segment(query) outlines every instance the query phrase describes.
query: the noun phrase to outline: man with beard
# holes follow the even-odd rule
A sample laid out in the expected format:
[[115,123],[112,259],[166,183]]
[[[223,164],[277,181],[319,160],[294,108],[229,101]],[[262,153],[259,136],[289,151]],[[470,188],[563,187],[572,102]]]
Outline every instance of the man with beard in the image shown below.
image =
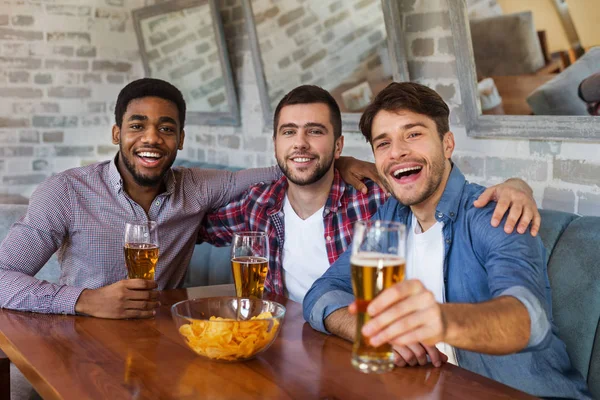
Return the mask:
[[[112,142],[119,145],[119,151],[113,160],[61,172],[42,183],[32,195],[26,215],[14,225],[0,246],[0,307],[44,313],[84,314],[104,318],[137,318],[152,317],[158,304],[158,292],[152,289],[169,289],[179,287],[183,281],[194,249],[201,219],[206,211],[226,204],[253,184],[278,179],[281,175],[277,167],[236,172],[171,167],[184,142],[185,102],[179,90],[163,80],[145,78],[130,83],[119,93],[115,108],[115,124],[112,130]],[[127,279],[123,248],[124,227],[126,222],[156,220],[159,227],[160,256],[156,269],[156,280]],[[61,267],[60,284],[36,280],[34,276],[57,250]]]
[[[360,122],[361,131],[372,147],[378,172],[392,196],[371,219],[401,222],[408,227],[406,280],[383,291],[366,308],[371,320],[360,330],[374,347],[389,342],[398,353],[398,365],[424,365],[430,360],[437,367],[448,361],[536,396],[563,398],[588,398],[584,380],[571,365],[564,344],[558,337],[552,321],[550,290],[542,241],[531,235],[508,234],[488,224],[494,208],[491,204],[478,210],[472,203],[485,188],[467,182],[451,158],[455,145],[448,123],[449,108],[437,93],[423,85],[405,82],[391,84],[377,95],[365,111]],[[313,285],[304,299],[304,317],[316,329],[352,340],[356,333],[356,306],[352,293],[350,251],[346,251]]]
[[[368,192],[364,193],[356,190],[345,182],[334,167],[334,160],[342,154],[343,143],[341,113],[336,101],[326,90],[316,86],[306,85],[295,88],[284,97],[275,109],[273,138],[277,162],[284,175],[277,182],[257,185],[228,205],[207,215],[201,229],[201,239],[222,246],[230,243],[235,232],[248,231],[266,231],[269,238],[269,271],[265,283],[266,290],[289,297],[300,303],[310,287],[346,249],[352,238],[353,224],[359,220],[369,219],[387,198],[385,192],[372,182],[367,180]],[[523,214],[518,228],[523,232],[535,214],[539,218],[534,200],[506,183],[490,189],[480,200],[483,205],[494,196],[499,195],[498,222],[511,203],[511,216],[506,225],[507,229]],[[529,189],[524,182],[517,180],[515,187]],[[534,225],[537,229],[539,222],[536,218]]]

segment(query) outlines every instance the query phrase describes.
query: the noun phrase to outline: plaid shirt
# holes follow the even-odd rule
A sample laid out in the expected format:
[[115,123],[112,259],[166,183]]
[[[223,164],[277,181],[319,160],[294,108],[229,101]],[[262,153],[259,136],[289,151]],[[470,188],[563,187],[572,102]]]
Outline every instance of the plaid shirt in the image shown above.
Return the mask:
[[[156,280],[160,290],[179,287],[183,281],[194,249],[200,222],[207,211],[226,204],[250,186],[261,181],[271,181],[281,176],[279,168],[258,169],[236,172],[176,167],[170,170],[165,179],[166,190],[154,199],[147,215],[144,209],[127,195],[120,175],[113,160],[64,171],[44,181],[32,195],[26,215],[14,224],[0,247],[0,307],[37,312],[75,314],[75,304],[84,288],[99,288],[127,278],[123,249],[125,222],[135,220],[154,220],[158,222],[160,255],[156,270]],[[61,269],[59,284],[41,281],[33,277],[57,250]]]
[[[233,202],[213,212],[207,214],[200,230],[200,239],[221,246],[230,245],[234,232],[249,231],[264,231],[268,233],[270,257],[268,273],[265,284],[266,289],[280,295],[285,295],[285,284],[283,280],[283,267],[284,225],[283,202],[288,186],[287,178],[283,176],[277,182],[256,185]],[[369,219],[387,199],[384,191],[371,181],[365,181],[368,188],[368,194],[364,195],[342,180],[337,170],[335,170],[334,179],[323,213],[324,235],[329,263],[332,264],[346,249],[352,240],[353,225],[356,221]]]

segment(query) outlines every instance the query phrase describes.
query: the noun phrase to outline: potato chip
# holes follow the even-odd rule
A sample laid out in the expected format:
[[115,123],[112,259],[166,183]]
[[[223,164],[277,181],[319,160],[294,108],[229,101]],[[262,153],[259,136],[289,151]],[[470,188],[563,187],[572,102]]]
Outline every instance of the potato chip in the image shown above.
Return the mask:
[[208,321],[193,321],[189,324],[182,325],[179,329],[180,333],[185,337],[188,344],[196,353],[209,358],[230,361],[250,357],[266,347],[271,343],[279,328],[279,320],[270,320],[274,316],[269,312],[264,312],[248,320],[238,321],[233,319],[211,316]]

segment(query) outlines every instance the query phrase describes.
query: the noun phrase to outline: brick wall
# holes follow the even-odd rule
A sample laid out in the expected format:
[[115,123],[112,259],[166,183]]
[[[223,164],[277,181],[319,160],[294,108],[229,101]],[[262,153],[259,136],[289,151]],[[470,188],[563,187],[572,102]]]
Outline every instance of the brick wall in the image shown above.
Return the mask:
[[[51,174],[72,167],[104,159],[115,153],[116,148],[110,144],[110,128],[116,95],[126,82],[144,76],[129,10],[124,7],[125,0],[111,0],[90,2],[72,1],[57,2],[45,1],[3,1],[0,5],[0,168],[0,192],[28,195],[37,184]],[[144,6],[144,0],[127,0],[127,7],[135,8]]]
[[302,3],[295,0],[286,0],[275,2],[271,0],[254,0],[252,4],[265,74],[268,79],[268,92],[274,109],[283,95],[300,84],[316,84],[330,91],[345,81],[365,81],[371,72],[381,65],[378,49],[386,49],[386,33],[380,0],[330,0],[310,1]]
[[[29,194],[36,184],[51,173],[112,156],[117,149],[110,144],[111,112],[118,91],[126,80],[137,78],[142,70],[134,34],[129,38],[119,36],[132,29],[131,17],[113,18],[97,16],[114,14],[97,12],[97,8],[120,11],[133,0],[79,1],[60,0],[65,12],[73,15],[53,15],[61,8],[53,1],[23,2],[6,0],[0,4],[0,186],[0,192]],[[533,188],[539,205],[589,215],[600,215],[600,143],[501,139],[474,139],[467,136],[461,120],[462,112],[446,0],[401,0],[411,78],[438,90],[451,107],[451,126],[458,143],[454,159],[470,180],[487,185],[497,183],[513,175],[526,178]],[[251,59],[240,0],[219,0],[235,76],[242,118],[240,127],[207,127],[187,126],[185,148],[179,157],[246,167],[271,165],[274,161],[271,126],[264,126],[258,91]],[[344,154],[372,160],[372,152],[359,133],[346,133]],[[113,64],[98,64],[102,61],[129,63],[132,67],[127,71],[118,71]],[[51,88],[53,94],[87,96],[89,89],[89,97],[49,97]],[[80,12],[85,23],[75,21]]]

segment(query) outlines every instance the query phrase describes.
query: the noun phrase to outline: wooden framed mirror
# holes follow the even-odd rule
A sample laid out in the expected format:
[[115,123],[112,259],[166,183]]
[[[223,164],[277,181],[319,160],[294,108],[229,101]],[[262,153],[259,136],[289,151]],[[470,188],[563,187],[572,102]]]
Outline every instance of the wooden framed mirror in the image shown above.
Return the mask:
[[[578,87],[585,78],[600,70],[600,48],[591,42],[586,51],[577,49],[572,36],[568,36],[567,44],[571,46],[570,51],[575,54],[559,68],[552,64],[562,62],[544,53],[543,37],[535,27],[536,15],[547,12],[556,18],[556,24],[562,24],[560,14],[565,12],[567,0],[547,0],[549,10],[502,10],[502,15],[477,15],[473,12],[475,0],[469,1],[470,15],[465,0],[449,0],[450,19],[457,63],[457,70],[465,116],[465,124],[468,135],[474,137],[505,137],[556,140],[600,140],[600,117],[587,114],[585,102],[579,98]],[[499,62],[489,62],[492,56],[502,57],[506,63],[513,63],[506,68],[514,68],[516,63],[528,65],[518,65],[516,70],[500,69]],[[485,104],[485,96],[500,97],[500,101]],[[490,110],[499,105],[503,106],[501,112],[488,112],[485,106],[492,106]],[[485,77],[494,80],[493,87],[482,86]],[[494,33],[502,32],[502,42],[498,41],[492,43]],[[511,2],[523,7],[533,6],[528,2]],[[488,55],[480,54],[482,49],[487,49]],[[528,45],[526,50],[516,49]],[[562,25],[564,30],[568,32],[567,25]],[[505,112],[513,107],[514,112]]]
[[292,89],[303,84],[314,84],[322,87],[331,93],[341,107],[344,131],[358,131],[358,123],[362,111],[375,95],[391,82],[408,80],[408,70],[405,55],[398,2],[393,0],[308,0],[301,2],[291,1],[243,0],[253,58],[266,126],[272,125],[274,109],[283,96]]
[[197,125],[239,125],[240,119],[237,99],[226,44],[222,22],[214,0],[175,0],[133,10],[132,16],[140,51],[145,76],[163,79],[172,83],[181,90],[187,105],[187,123]]

